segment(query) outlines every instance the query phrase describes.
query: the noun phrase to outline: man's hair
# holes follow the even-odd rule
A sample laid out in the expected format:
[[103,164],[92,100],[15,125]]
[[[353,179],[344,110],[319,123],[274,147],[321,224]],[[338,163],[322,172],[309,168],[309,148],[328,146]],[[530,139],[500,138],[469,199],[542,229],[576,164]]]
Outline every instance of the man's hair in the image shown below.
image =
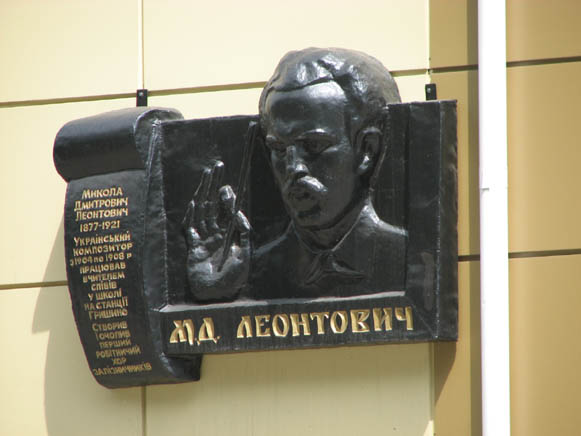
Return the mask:
[[349,115],[346,119],[347,126],[353,138],[363,126],[374,125],[379,122],[384,107],[389,103],[397,103],[401,102],[397,85],[389,72],[377,59],[358,51],[336,48],[308,48],[303,50],[289,52],[281,60],[276,68],[274,73],[263,89],[259,102],[259,111],[261,123],[264,127],[267,116],[265,112],[266,99],[270,93],[276,91],[289,91],[320,83],[335,82],[343,91],[349,103]]

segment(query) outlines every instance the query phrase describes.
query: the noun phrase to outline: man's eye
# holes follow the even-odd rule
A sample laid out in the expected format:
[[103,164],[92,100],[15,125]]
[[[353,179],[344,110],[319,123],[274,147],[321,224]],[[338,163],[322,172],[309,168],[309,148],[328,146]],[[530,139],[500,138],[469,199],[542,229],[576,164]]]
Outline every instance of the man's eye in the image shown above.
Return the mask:
[[332,145],[331,142],[323,140],[309,140],[304,142],[304,146],[305,148],[309,153],[316,154],[322,153],[325,150]]
[[268,141],[267,144],[268,148],[274,151],[280,151],[278,152],[284,151],[286,147],[283,143],[274,141]]

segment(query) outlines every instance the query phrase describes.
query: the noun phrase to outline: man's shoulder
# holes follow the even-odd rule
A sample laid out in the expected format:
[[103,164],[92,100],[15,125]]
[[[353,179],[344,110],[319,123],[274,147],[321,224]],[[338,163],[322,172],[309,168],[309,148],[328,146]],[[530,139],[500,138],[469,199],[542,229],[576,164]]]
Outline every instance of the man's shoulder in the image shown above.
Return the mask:
[[361,214],[358,221],[354,227],[353,231],[357,239],[371,239],[380,244],[405,244],[407,236],[406,230],[386,222],[379,218],[375,211],[372,207],[369,207]]

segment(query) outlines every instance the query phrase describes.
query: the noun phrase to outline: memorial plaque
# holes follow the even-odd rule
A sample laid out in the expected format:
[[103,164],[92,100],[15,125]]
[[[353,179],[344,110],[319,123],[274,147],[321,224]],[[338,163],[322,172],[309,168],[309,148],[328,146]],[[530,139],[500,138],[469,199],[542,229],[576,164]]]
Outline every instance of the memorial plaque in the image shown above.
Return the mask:
[[75,318],[90,368],[98,382],[110,388],[198,380],[202,354],[375,343],[455,340],[457,336],[457,251],[456,108],[455,101],[401,103],[397,87],[388,71],[375,59],[358,52],[340,49],[307,49],[285,55],[261,94],[258,115],[184,120],[176,110],[144,107],[116,111],[70,122],[56,136],[54,152],[55,166],[68,183],[65,206],[65,241],[68,281]]

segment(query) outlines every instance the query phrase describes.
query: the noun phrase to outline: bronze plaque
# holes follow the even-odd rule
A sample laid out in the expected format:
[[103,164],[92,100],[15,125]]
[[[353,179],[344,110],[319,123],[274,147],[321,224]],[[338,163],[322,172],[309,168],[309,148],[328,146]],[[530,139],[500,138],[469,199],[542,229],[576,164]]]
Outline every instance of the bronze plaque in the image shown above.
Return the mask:
[[261,94],[258,115],[184,120],[176,110],[142,107],[116,111],[67,123],[57,135],[54,151],[55,166],[68,183],[65,207],[65,241],[68,279],[74,314],[90,367],[99,384],[114,387],[198,380],[202,354],[240,351],[457,339],[457,248],[456,103],[451,101],[401,103],[397,86],[388,71],[376,59],[358,52],[339,49],[306,49],[285,55]]

